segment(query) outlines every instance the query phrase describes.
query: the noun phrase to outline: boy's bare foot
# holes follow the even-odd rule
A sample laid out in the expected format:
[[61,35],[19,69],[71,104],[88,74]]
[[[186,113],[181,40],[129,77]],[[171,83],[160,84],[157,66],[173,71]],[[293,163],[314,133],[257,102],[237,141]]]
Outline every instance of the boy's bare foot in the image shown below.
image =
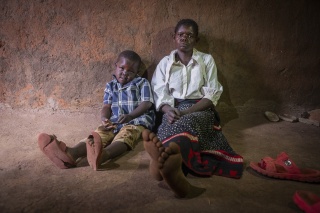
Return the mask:
[[95,132],[92,132],[92,135],[88,137],[86,144],[87,154],[87,159],[90,166],[96,171],[97,171],[100,165],[102,150],[103,147],[102,146],[101,138],[99,134]]
[[76,166],[76,162],[75,161],[72,157],[67,151],[67,148],[65,143],[61,141],[58,141],[55,135],[49,135],[45,133],[42,133],[38,135],[38,143],[39,147],[44,154],[58,167],[62,169],[64,169],[71,168]]
[[163,147],[161,142],[156,135],[152,132],[149,132],[151,131],[147,129],[143,131],[142,135],[144,143],[144,147],[145,149],[149,154],[151,158],[150,164],[149,167],[149,171],[152,177],[159,181],[163,180],[163,178],[161,174],[159,168],[160,170],[159,160],[158,162],[161,152],[165,151],[164,150],[164,147]]

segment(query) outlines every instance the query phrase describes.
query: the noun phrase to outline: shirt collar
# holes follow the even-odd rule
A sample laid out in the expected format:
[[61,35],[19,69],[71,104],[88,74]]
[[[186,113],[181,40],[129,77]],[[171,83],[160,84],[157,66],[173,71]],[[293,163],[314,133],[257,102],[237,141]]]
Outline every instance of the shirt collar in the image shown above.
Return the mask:
[[115,75],[111,75],[113,76],[112,82],[113,80],[114,84],[116,84],[118,88],[124,88],[129,86],[138,82],[141,78],[140,76],[135,77],[133,80],[122,86],[121,85],[117,80]]
[[[200,52],[194,48],[193,49],[192,59],[198,63],[199,59],[199,57],[200,57],[198,52]],[[175,55],[177,52],[177,50],[174,50],[170,53],[169,58],[171,63],[176,63],[175,59]]]

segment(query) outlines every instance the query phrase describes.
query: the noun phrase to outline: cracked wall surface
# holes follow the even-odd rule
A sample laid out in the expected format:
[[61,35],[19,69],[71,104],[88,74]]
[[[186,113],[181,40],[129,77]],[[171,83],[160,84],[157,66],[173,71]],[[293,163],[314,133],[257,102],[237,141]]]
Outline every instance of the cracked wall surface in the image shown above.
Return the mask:
[[196,47],[201,51],[212,54],[218,66],[219,80],[225,88],[220,103],[230,107],[244,106],[257,100],[271,101],[281,106],[292,106],[307,109],[320,108],[320,48],[319,1],[261,1],[247,0],[239,1],[157,0],[139,0],[135,1],[115,0],[70,1],[58,0],[34,0],[30,1],[14,0],[0,0],[0,105],[16,108],[26,108],[39,109],[43,108],[80,110],[82,109],[101,106],[104,86],[112,77],[115,59],[118,53],[126,49],[133,49],[141,55],[144,63],[141,70],[149,80],[156,65],[162,57],[166,55],[174,48],[172,34],[176,22],[183,18],[191,18],[198,22],[200,29],[200,41]]

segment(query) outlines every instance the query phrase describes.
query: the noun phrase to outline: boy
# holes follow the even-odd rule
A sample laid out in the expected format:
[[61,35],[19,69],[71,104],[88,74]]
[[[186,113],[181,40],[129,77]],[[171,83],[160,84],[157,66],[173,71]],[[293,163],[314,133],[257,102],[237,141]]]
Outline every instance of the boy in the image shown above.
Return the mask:
[[144,78],[139,77],[137,73],[140,67],[141,59],[138,54],[131,50],[127,50],[120,53],[115,64],[114,79],[108,82],[104,91],[104,104],[101,113],[102,124],[90,135],[86,139],[82,140],[74,147],[67,147],[65,143],[57,140],[56,135],[49,135],[45,133],[41,133],[38,137],[38,144],[40,148],[55,165],[62,169],[75,167],[77,159],[87,156],[88,163],[94,170],[98,170],[101,164],[126,152],[133,149],[137,142],[141,139],[143,129],[152,129],[154,125],[155,115],[152,107],[154,102],[149,82]]

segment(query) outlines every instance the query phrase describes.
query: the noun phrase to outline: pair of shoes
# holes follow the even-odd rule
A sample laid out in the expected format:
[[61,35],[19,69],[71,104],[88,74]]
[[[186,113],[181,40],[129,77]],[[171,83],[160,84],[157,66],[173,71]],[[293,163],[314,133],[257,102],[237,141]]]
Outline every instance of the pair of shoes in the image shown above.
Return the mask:
[[307,213],[320,213],[320,197],[319,197],[315,194],[311,192],[307,191],[297,190],[293,196],[293,199],[297,206],[302,210]]
[[289,157],[285,152],[283,152],[278,155],[276,159],[274,159],[270,157],[266,157],[262,159],[261,158],[261,162],[250,162],[250,167],[257,172],[264,175],[274,178],[291,180],[305,182],[320,182],[320,170],[299,168],[297,166]]

